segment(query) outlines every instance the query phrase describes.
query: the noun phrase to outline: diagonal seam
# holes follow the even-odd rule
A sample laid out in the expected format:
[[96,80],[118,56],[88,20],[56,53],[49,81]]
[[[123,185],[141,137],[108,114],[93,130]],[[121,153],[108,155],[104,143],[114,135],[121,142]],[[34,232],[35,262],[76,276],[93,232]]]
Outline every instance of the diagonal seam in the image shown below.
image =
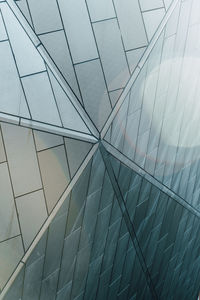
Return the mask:
[[130,159],[106,141],[103,141],[102,143],[107,151],[122,163],[126,166],[134,171],[139,175],[155,186],[162,192],[164,193],[178,203],[197,217],[200,218],[200,211],[190,204],[183,198],[177,194],[172,190],[166,186],[149,173],[134,162],[130,160]]
[[16,268],[9,279],[6,284],[0,292],[0,300],[3,300],[6,294],[11,286],[15,280],[20,271],[33,251],[45,232],[49,226],[67,197],[70,193],[84,170],[88,164],[88,163],[92,157],[93,157],[96,152],[98,148],[98,144],[95,144],[92,148],[79,168],[69,184],[63,193],[52,211],[40,229],[30,246],[21,259],[16,267]]
[[65,93],[68,97],[71,103],[74,107],[88,128],[91,133],[97,138],[99,138],[99,133],[98,131],[85,110],[84,110],[82,106],[76,97],[71,90],[71,88],[54,62],[33,30],[17,6],[14,0],[6,0],[6,2],[14,14],[16,18],[25,32],[26,32],[27,36],[31,41],[37,50],[44,60],[46,64],[52,72],[58,82]]
[[119,205],[121,212],[132,241],[138,258],[142,269],[153,297],[153,299],[158,300],[158,297],[149,271],[141,248],[138,241],[134,227],[130,219],[130,217],[128,211],[127,211],[124,199],[120,189],[116,178],[109,158],[110,154],[107,152],[102,143],[100,143],[99,148],[107,171],[112,185]]
[[107,132],[112,122],[119,110],[130,90],[133,86],[146,61],[154,47],[156,43],[164,29],[164,28],[173,12],[180,0],[174,0],[171,5],[163,19],[158,27],[158,28],[148,46],[135,70],[132,74],[125,87],[122,93],[113,109],[100,133],[101,139],[103,139]]

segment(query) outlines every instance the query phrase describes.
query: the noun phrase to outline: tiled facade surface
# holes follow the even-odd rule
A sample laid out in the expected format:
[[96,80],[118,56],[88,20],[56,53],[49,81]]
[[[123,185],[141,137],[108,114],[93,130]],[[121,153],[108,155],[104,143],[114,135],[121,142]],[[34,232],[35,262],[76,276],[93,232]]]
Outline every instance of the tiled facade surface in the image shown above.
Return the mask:
[[199,56],[200,2],[196,0],[88,0],[66,1],[0,0],[0,236],[0,299],[11,300],[95,300],[110,299],[126,300],[180,299],[189,300],[197,298],[200,280],[199,241],[200,224],[199,191],[199,80],[200,69]]
[[[136,67],[158,26],[165,15],[170,3],[163,2],[163,0],[156,0],[149,1],[139,0],[79,0],[75,1],[55,0],[51,1],[43,0],[39,2],[32,0],[21,0],[16,2],[36,34],[54,61],[71,88],[75,95],[88,113],[96,128],[100,131],[105,123],[113,107],[118,99],[133,71]],[[116,94],[113,100],[113,93]]]

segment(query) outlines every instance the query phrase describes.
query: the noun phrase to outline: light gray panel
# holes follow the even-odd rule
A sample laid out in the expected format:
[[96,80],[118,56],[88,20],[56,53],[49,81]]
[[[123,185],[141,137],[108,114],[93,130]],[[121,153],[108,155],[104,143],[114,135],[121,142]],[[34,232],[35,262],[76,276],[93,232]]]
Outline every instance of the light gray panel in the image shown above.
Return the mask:
[[3,21],[1,14],[0,15],[0,41],[4,40],[8,38],[6,33]]
[[194,0],[192,6],[191,16],[190,25],[196,24],[198,23],[199,25],[200,21],[200,2],[198,0]]
[[124,138],[125,138],[124,135],[126,127],[126,122],[128,109],[129,99],[129,93],[128,95],[124,101],[118,113],[113,122],[112,134],[111,135],[111,142],[117,149],[122,150]]
[[2,134],[0,130],[0,161],[1,163],[5,161],[6,161],[5,151],[3,142],[2,138]]
[[67,0],[69,1],[63,0],[58,0],[61,12],[65,30],[67,34],[68,39],[70,48],[72,53],[72,56],[74,63],[82,62],[88,60],[93,59],[98,57],[98,55],[94,38],[91,26],[87,9],[86,4],[84,0]]
[[[164,3],[167,10],[170,6],[173,0],[164,0]],[[183,1],[185,0],[181,0]]]
[[12,189],[8,171],[7,163],[1,163],[0,166],[0,184],[1,198],[0,221],[0,241],[2,241],[17,235],[21,233],[20,232],[17,217],[15,206]]
[[22,81],[27,99],[30,109],[33,120],[44,122],[56,125],[61,126],[59,115],[54,97],[48,77],[46,72],[41,73],[33,75],[22,78]]
[[146,12],[143,13],[144,21],[147,33],[148,39],[150,41],[157,29],[163,18],[165,14],[165,9],[163,8],[155,10]]
[[149,133],[149,130],[138,136],[137,143],[137,149],[135,157],[136,164],[137,162],[143,169],[145,162],[147,149]]
[[23,242],[24,240],[25,249],[27,249],[31,243],[38,232],[40,228],[46,219],[47,218],[47,214],[43,190],[41,190],[23,196],[21,197],[16,198],[17,209],[18,211],[22,234]]
[[44,185],[45,194],[47,201],[48,212],[50,212],[53,208],[69,183],[70,180],[65,151],[63,146],[60,146],[47,150],[42,151],[38,154],[41,171],[43,181]]
[[32,73],[38,72],[44,70],[45,68],[44,62],[39,53],[28,36],[27,35],[25,31],[21,26],[17,19],[14,15],[11,10],[5,2],[1,6],[3,15],[8,33],[10,40],[15,56],[21,77],[22,76]]
[[14,190],[15,196],[18,196],[41,188],[41,182],[38,164],[34,144],[33,138],[31,130],[13,125],[6,124],[2,124],[2,130],[9,166],[10,169],[12,182]]
[[52,32],[47,34],[41,35],[40,34],[40,38],[45,47],[58,67],[67,81],[70,86],[78,98],[80,99],[80,95],[76,78],[73,66],[66,39],[64,33],[63,29],[62,31]]
[[34,134],[36,146],[37,151],[40,151],[46,149],[63,144],[64,144],[63,138],[60,136],[48,133],[35,130],[34,129]]
[[143,54],[146,49],[146,47],[142,47],[144,48],[141,48],[129,51],[126,52],[127,57],[129,66],[131,72],[133,72],[138,64]]
[[102,62],[108,88],[109,91],[120,88],[125,86],[129,77],[128,65],[127,64],[121,38],[121,36],[116,19],[115,19],[94,23],[93,25]]
[[99,60],[92,61],[76,65],[76,71],[79,82],[82,95],[85,107],[86,110],[97,127],[100,130],[104,124],[111,110],[111,106],[109,100],[108,95],[102,70]]
[[21,1],[16,1],[16,3],[19,8],[25,17],[28,21],[31,26],[33,25],[32,22],[29,10],[27,3],[27,1],[25,0],[19,0]]
[[118,89],[120,90],[113,91],[109,93],[111,102],[112,103],[112,107],[114,107],[118,100],[123,90],[124,89]]
[[115,13],[113,5],[112,0],[87,0],[89,11],[92,22],[101,20],[115,17]]
[[57,30],[62,28],[62,25],[58,9],[57,2],[56,0],[50,0],[52,1],[46,0],[42,0],[38,1],[32,0],[28,0],[28,2],[30,9],[36,33],[42,33],[50,31]]
[[21,84],[19,78],[14,60],[8,42],[2,42],[0,45],[0,89],[1,93],[0,102],[0,111],[3,112],[29,118],[29,114]]
[[1,290],[2,288],[5,284],[11,275],[24,253],[21,238],[20,236],[6,241],[2,243],[0,243],[0,255],[1,259],[0,264],[0,286]]
[[92,146],[90,143],[85,142],[73,139],[67,138],[65,138],[65,142],[68,159],[71,176],[72,178],[82,163],[89,152]]
[[[166,28],[165,37],[169,37],[176,34],[177,30],[178,23],[179,19],[178,16],[180,11],[180,7],[181,3],[179,2],[176,6],[176,7],[173,12],[172,16],[171,16],[166,25]],[[200,2],[199,3],[200,5]],[[200,9],[199,10],[200,12]]]
[[82,132],[90,133],[89,129],[86,126],[84,122],[80,116],[79,113],[72,104],[70,100],[57,81],[51,71],[49,71],[51,81],[54,92],[62,121],[64,127],[69,129],[76,130]]
[[163,7],[164,5],[163,0],[139,0],[141,6],[141,10],[143,11],[148,10],[150,10]]
[[119,22],[121,32],[125,47],[125,50],[129,50],[135,48],[141,47],[147,45],[147,40],[144,26],[141,13],[139,6],[138,1],[126,0],[114,0],[115,5]]

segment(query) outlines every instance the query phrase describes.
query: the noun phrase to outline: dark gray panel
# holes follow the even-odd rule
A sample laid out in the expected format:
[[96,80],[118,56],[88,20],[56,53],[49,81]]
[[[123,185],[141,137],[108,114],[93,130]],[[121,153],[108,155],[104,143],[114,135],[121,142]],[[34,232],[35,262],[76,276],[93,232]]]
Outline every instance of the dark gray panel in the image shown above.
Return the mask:
[[[129,217],[134,229],[139,245],[144,257],[159,299],[160,298],[168,299],[166,295],[177,295],[176,297],[184,295],[184,299],[188,299],[197,293],[195,284],[193,274],[197,267],[198,255],[198,250],[200,246],[197,236],[200,229],[200,224],[199,217],[193,214],[173,199],[165,194],[145,179],[121,163],[119,175],[114,171],[118,180],[118,184],[120,188]],[[121,261],[113,267],[115,267],[116,280],[118,275],[117,270],[119,270]],[[112,157],[111,161],[114,169],[118,161]],[[200,273],[199,268],[195,273],[199,279]],[[137,288],[141,285],[137,282]],[[185,285],[186,281],[188,285]]]

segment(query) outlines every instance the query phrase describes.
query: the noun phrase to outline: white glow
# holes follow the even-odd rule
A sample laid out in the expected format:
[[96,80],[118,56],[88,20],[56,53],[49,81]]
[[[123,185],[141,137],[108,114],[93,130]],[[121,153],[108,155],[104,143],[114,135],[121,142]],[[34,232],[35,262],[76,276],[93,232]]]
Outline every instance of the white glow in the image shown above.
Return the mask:
[[[175,58],[167,60],[160,65],[159,81],[161,77],[166,79],[166,88],[162,94],[160,94],[155,103],[152,125],[155,130],[162,120],[163,116],[162,112],[158,109],[158,106],[166,105],[164,109],[164,118],[162,134],[161,138],[164,143],[171,146],[177,146],[179,140],[179,147],[189,147],[189,148],[200,145],[200,89],[200,58],[185,57],[184,59],[180,58]],[[147,78],[146,83],[146,90],[151,91],[155,83],[155,78],[154,74],[159,71],[157,66],[150,74]],[[144,101],[145,105],[144,109],[148,118],[150,112],[152,111],[152,101]],[[160,84],[164,84],[158,81],[158,89]],[[181,127],[181,133],[179,136],[180,129]]]

